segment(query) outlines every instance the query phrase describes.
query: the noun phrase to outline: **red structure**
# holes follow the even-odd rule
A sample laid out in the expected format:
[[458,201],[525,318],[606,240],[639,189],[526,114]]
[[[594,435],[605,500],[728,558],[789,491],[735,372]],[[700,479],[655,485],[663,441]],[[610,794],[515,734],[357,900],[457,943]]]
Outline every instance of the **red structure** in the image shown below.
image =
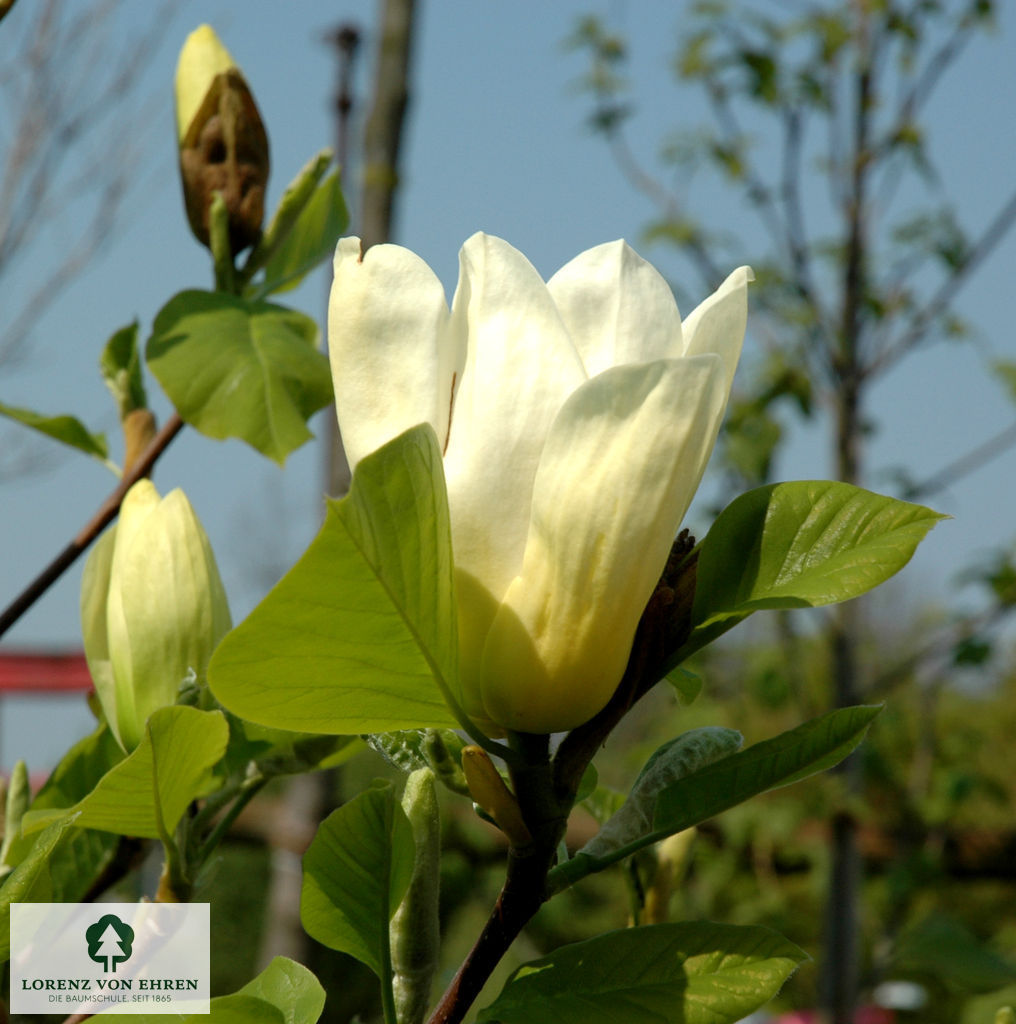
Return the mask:
[[0,651],[0,694],[11,693],[35,694],[81,692],[92,690],[93,684],[84,655],[81,651],[65,653],[47,653],[27,651]]

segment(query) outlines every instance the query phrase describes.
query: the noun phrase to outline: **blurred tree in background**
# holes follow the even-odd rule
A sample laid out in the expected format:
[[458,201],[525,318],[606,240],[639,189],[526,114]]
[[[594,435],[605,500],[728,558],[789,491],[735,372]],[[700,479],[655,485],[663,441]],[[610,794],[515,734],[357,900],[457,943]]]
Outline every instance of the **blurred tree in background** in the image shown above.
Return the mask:
[[[963,224],[957,212],[957,183],[946,182],[930,153],[925,118],[930,100],[962,53],[982,40],[996,13],[991,0],[777,4],[721,1],[692,4],[672,60],[678,90],[700,89],[712,114],[708,125],[668,127],[659,163],[641,161],[626,132],[639,103],[628,82],[629,54],[625,38],[596,16],[581,19],[570,42],[590,61],[584,85],[593,105],[591,120],[631,184],[651,199],[656,211],[644,239],[673,246],[708,289],[717,286],[726,267],[749,262],[756,270],[751,331],[761,356],[748,368],[728,415],[724,453],[729,495],[770,480],[789,409],[805,419],[828,417],[832,476],[859,485],[871,476],[864,443],[872,431],[870,392],[889,370],[939,340],[967,340],[972,332],[954,309],[955,299],[1016,221],[1016,191],[996,197],[994,212],[983,224]],[[880,635],[858,601],[829,614],[823,636],[799,635],[792,612],[781,615],[775,633],[707,668],[708,692],[750,736],[767,718],[889,698],[890,710],[868,744],[833,780],[816,781],[809,791],[816,817],[834,816],[831,834],[802,852],[810,797],[774,798],[723,818],[689,890],[690,912],[769,920],[812,948],[817,937],[799,931],[819,920],[817,900],[825,904],[818,1002],[835,1024],[852,1022],[859,992],[901,971],[923,976],[936,992],[922,1020],[956,1020],[956,1002],[938,998],[942,986],[973,993],[1016,978],[951,917],[928,917],[930,893],[942,892],[939,910],[953,909],[987,939],[1012,942],[1016,935],[997,933],[1014,904],[1011,870],[999,880],[1008,897],[979,903],[958,880],[993,872],[983,865],[962,866],[970,829],[995,821],[1003,847],[1012,853],[1011,787],[1000,765],[985,762],[1010,715],[1012,678],[991,698],[963,696],[949,685],[952,670],[983,665],[1015,598],[1012,555],[1003,551],[993,563],[970,571],[988,595],[979,616],[953,616]],[[1016,443],[1012,423],[924,481],[897,472],[899,496],[925,499]],[[698,169],[728,188],[736,222],[701,224],[691,211],[691,181]],[[774,887],[781,860],[798,880]],[[1011,388],[1014,367],[1000,362],[994,368]],[[964,975],[945,969],[969,961],[981,967]],[[986,138],[980,159],[991,160],[991,138]],[[878,875],[863,883],[862,862]],[[744,231],[748,210],[757,226]]]
[[[69,7],[58,0],[39,0],[29,13],[25,4],[3,26],[9,49],[0,64],[0,101],[7,112],[0,131],[0,283],[5,299],[0,316],[0,365],[50,355],[38,334],[38,323],[44,311],[116,236],[134,202],[143,203],[145,186],[151,187],[145,164],[151,142],[157,137],[162,125],[151,126],[151,97],[139,92],[138,82],[171,22],[172,2],[155,3],[143,32],[126,34],[120,28],[122,0],[86,0]],[[0,445],[0,479],[50,464],[46,450],[22,430],[4,428]],[[31,253],[47,249],[54,254],[44,275],[37,275]],[[12,2],[0,5],[0,19],[14,7]]]

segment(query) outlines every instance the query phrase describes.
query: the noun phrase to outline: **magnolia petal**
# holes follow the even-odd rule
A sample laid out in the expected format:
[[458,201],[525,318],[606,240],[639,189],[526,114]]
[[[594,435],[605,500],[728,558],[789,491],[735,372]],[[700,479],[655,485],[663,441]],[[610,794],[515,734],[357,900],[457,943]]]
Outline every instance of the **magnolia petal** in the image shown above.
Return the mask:
[[[136,720],[135,707],[134,657],[131,648],[131,635],[127,620],[127,610],[135,598],[122,592],[123,568],[129,550],[133,548],[138,537],[144,535],[147,521],[159,504],[160,496],[151,481],[142,478],[129,489],[121,505],[113,549],[107,605],[107,629],[114,690],[114,707],[105,709],[112,725],[114,733],[123,746],[127,744],[126,736],[135,732],[130,724]],[[143,541],[139,549],[144,551]]]
[[115,735],[118,735],[115,719],[115,688],[108,641],[107,610],[111,569],[117,529],[115,524],[101,535],[87,558],[83,572],[80,601],[83,643],[87,663],[97,694]]
[[[492,610],[521,568],[528,526],[532,483],[550,425],[567,396],[585,380],[584,370],[543,280],[522,254],[500,239],[477,233],[467,241],[460,252],[460,278],[452,305],[452,332],[458,339],[468,338],[469,348],[461,382],[456,394],[445,464],[456,567],[496,600],[478,603]],[[466,688],[478,669],[479,644],[489,622],[489,613],[481,608],[460,608],[461,649]]]
[[350,466],[409,428],[423,422],[430,423],[442,443],[447,439],[454,376],[461,370],[465,349],[456,347],[448,328],[449,312],[442,285],[426,263],[408,249],[389,244],[373,246],[361,257],[360,239],[350,236],[339,241],[334,260],[334,277],[329,304],[329,350],[340,430]]
[[550,280],[547,286],[582,358],[588,375],[593,376],[612,366],[678,356],[683,352],[681,319],[671,288],[659,272],[621,240],[597,246],[582,253],[559,270]]
[[187,134],[192,121],[200,109],[207,93],[218,75],[236,66],[233,59],[212,28],[204,23],[189,34],[180,52],[175,78],[175,92],[178,139],[182,142]]
[[729,392],[740,355],[747,322],[747,286],[755,277],[750,267],[742,266],[730,274],[717,290],[696,307],[684,322],[684,356],[691,356],[709,353],[717,353],[723,359]]
[[521,575],[512,582],[490,630],[484,650],[482,696],[489,717],[513,730],[541,733],[569,729],[589,719],[606,704],[622,677],[640,616],[657,583],[678,528],[696,490],[717,435],[727,397],[724,367],[720,356],[713,354],[612,368],[589,381],[569,398],[551,428],[534,486],[531,523]]

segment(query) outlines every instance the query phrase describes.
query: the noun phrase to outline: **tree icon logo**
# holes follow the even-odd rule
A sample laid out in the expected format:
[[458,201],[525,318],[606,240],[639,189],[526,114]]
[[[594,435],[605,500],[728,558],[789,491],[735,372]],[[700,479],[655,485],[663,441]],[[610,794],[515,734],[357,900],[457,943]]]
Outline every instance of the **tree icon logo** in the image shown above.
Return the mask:
[[118,964],[127,961],[131,955],[134,932],[132,928],[113,914],[106,914],[85,930],[89,958],[98,963],[102,963],[104,973],[115,973]]

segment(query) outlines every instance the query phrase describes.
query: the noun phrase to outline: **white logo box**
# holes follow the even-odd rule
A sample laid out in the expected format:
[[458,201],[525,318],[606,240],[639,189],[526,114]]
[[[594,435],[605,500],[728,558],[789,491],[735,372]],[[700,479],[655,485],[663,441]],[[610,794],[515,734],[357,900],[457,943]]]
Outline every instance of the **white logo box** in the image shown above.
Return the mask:
[[87,904],[16,903],[10,906],[11,974],[10,1011],[21,1014],[126,1013],[209,1014],[210,941],[209,943],[209,904],[99,903]]

